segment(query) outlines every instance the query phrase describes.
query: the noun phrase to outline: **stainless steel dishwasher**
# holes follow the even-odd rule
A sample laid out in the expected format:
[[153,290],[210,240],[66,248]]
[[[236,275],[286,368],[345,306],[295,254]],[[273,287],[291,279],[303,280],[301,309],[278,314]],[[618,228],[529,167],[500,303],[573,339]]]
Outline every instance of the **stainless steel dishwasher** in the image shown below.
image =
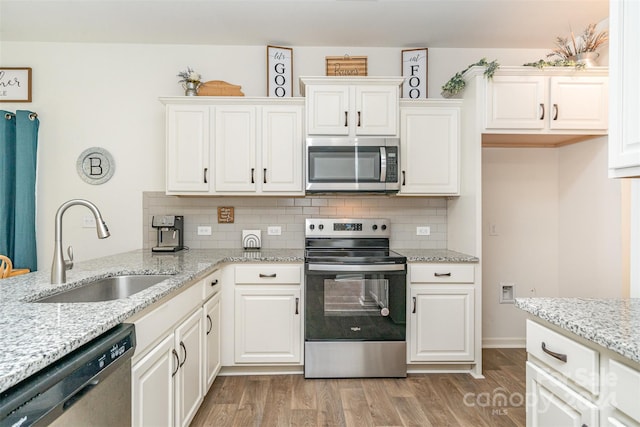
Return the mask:
[[33,425],[72,426],[131,426],[131,358],[135,349],[135,330],[133,324],[122,324],[113,328],[76,350],[0,394],[0,426],[24,427]]

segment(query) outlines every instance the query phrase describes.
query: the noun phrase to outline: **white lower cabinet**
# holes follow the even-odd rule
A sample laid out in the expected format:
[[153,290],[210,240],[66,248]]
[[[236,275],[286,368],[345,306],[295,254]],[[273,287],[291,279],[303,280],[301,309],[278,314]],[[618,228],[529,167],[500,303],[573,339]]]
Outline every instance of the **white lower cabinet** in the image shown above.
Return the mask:
[[528,319],[527,324],[527,350],[528,360],[526,364],[527,400],[527,427],[566,426],[585,426],[640,427],[640,364],[624,358],[618,354],[557,328]]
[[205,395],[213,383],[221,367],[221,357],[220,346],[221,342],[220,335],[220,315],[221,311],[220,302],[220,294],[216,293],[211,299],[206,302],[203,308],[204,336],[204,353],[203,360],[205,375],[205,379],[203,383],[204,391]]
[[277,287],[265,289],[265,287],[237,287],[235,291],[235,363],[301,363],[301,294],[299,288],[283,288]]
[[411,323],[410,362],[429,362],[474,361],[474,330],[473,326],[474,310],[474,290],[472,286],[458,285],[444,287],[438,286],[421,285],[411,287]]
[[234,323],[233,342],[234,348],[233,363],[238,364],[268,364],[272,363],[283,364],[302,364],[302,304],[301,291],[302,273],[300,265],[282,265],[262,263],[254,265],[235,266],[234,315]]
[[473,264],[455,264],[418,263],[409,265],[410,294],[409,309],[409,362],[474,362],[476,353],[475,348],[475,269]]
[[527,394],[527,401],[533,404],[527,410],[527,427],[571,426],[580,427],[586,426],[590,427],[597,426],[599,421],[599,411],[596,405],[583,397],[576,391],[561,382],[558,377],[554,377],[544,370],[530,362],[526,362],[526,368],[527,382],[526,386]]
[[190,423],[203,398],[201,382],[202,374],[202,346],[201,342],[202,328],[202,308],[194,312],[140,360],[132,365],[132,425],[137,426],[184,426]]

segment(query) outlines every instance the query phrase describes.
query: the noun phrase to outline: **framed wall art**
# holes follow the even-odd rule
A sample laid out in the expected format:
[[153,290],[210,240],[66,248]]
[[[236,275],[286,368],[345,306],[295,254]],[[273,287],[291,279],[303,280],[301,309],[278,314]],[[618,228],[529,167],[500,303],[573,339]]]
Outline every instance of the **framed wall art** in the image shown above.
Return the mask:
[[339,76],[346,77],[367,76],[367,56],[353,56],[345,55],[343,56],[338,56],[326,57],[326,76]]
[[414,49],[402,50],[402,75],[405,79],[402,91],[402,97],[411,99],[428,98],[427,87],[428,59],[428,48],[420,48]]
[[292,64],[293,50],[292,48],[273,46],[267,46],[267,89],[269,97],[292,97],[292,90],[293,86],[292,82],[293,76]]
[[23,68],[0,68],[0,102],[32,102],[32,69],[27,67]]

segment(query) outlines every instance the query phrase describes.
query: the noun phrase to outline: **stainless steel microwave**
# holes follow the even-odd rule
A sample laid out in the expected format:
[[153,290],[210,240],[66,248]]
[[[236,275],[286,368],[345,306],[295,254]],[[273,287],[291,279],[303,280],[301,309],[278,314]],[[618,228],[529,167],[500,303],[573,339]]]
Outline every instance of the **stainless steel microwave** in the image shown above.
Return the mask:
[[400,150],[398,138],[379,138],[375,137],[359,138],[335,137],[308,137],[306,143],[306,192],[310,193],[319,192],[375,192],[390,193],[397,192],[400,188],[399,175],[399,160]]

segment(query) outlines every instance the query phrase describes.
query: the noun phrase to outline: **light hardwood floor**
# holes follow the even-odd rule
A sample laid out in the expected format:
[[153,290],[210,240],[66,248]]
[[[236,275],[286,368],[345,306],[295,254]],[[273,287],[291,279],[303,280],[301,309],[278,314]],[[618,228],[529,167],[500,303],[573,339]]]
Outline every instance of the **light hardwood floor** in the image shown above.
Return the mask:
[[524,349],[484,349],[484,379],[475,379],[467,374],[438,374],[410,375],[405,379],[305,379],[299,375],[217,377],[191,426],[359,426],[525,426],[525,366],[526,354]]

